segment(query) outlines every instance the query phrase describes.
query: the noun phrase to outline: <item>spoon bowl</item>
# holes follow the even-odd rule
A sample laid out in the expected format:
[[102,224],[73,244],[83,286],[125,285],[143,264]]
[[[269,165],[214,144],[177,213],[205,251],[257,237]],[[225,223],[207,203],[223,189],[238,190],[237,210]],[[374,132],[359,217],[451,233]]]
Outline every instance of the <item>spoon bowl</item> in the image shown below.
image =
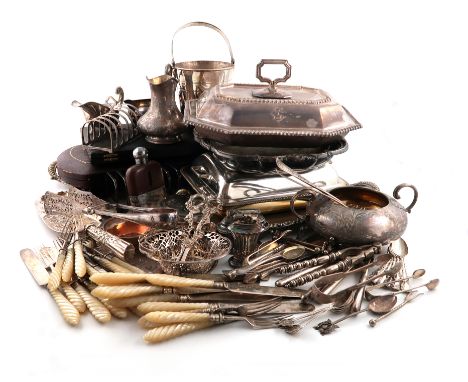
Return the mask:
[[430,291],[434,290],[439,284],[440,280],[438,279],[432,279],[434,280],[430,280],[426,285],[426,288]]
[[292,247],[288,247],[278,254],[279,257],[281,257],[286,260],[294,260],[299,258],[304,255],[305,251],[305,248],[301,246],[290,246]]
[[374,298],[369,302],[368,309],[371,312],[377,314],[382,314],[387,313],[395,306],[397,302],[397,298],[396,295],[387,295],[385,296],[379,296]]

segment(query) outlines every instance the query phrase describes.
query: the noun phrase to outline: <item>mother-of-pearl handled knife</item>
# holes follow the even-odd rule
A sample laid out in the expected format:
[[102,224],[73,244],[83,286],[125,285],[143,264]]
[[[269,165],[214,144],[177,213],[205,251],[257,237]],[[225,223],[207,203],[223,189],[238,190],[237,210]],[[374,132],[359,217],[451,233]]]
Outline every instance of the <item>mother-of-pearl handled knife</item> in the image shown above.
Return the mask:
[[183,277],[165,274],[133,273],[98,273],[91,276],[90,280],[97,284],[110,286],[115,285],[131,284],[135,283],[144,282],[163,287],[187,287],[210,288],[224,290],[237,293],[263,295],[296,298],[300,298],[304,292],[303,290],[288,289],[283,287],[277,287],[259,286],[255,284],[245,284],[233,282],[223,282],[211,280],[197,279]]
[[[49,281],[49,274],[35,253],[30,249],[21,249],[20,254],[21,258],[33,277],[40,286],[46,286]],[[80,314],[70,301],[57,289],[50,290],[46,288],[56,303],[65,321],[72,326],[78,325],[80,318]]]

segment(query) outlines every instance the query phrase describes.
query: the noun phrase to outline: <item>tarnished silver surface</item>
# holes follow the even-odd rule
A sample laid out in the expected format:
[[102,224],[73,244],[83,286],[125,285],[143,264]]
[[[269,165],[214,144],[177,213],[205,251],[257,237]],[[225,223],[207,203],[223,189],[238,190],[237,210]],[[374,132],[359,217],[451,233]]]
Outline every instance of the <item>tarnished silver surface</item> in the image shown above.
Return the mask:
[[161,232],[157,230],[152,230],[139,237],[139,246],[140,252],[153,259],[159,262],[164,272],[168,274],[207,273],[211,270],[218,260],[228,254],[231,248],[231,241],[215,232],[203,233],[202,237],[196,241],[189,247],[189,251],[185,255],[185,259],[181,259],[180,255],[184,239],[193,233],[186,230],[170,230]]
[[[371,258],[380,250],[378,246],[366,246],[359,247],[352,247],[313,259],[308,261],[315,261],[314,263],[310,263],[309,267],[287,277],[277,280],[276,285],[279,286],[294,287],[301,286],[318,278],[336,273],[347,271],[354,265]],[[318,265],[325,265],[327,266],[316,269],[312,268]],[[340,260],[338,262],[334,263],[336,260]]]
[[[211,24],[204,22],[190,22],[179,27],[175,32],[172,39],[171,50],[172,62],[167,66],[166,71],[177,79],[180,85],[180,96],[181,106],[183,107],[185,101],[198,98],[203,92],[218,84],[226,84],[230,82],[235,63],[230,43],[226,35],[217,27]],[[230,56],[230,62],[216,61],[208,61],[204,60],[194,61],[176,62],[174,58],[174,39],[178,32],[189,27],[205,27],[216,31],[224,40],[228,48]]]
[[[259,76],[262,80],[269,81],[271,85],[267,90],[263,85],[230,84],[226,85],[217,85],[206,91],[197,99],[193,99],[186,102],[185,107],[184,120],[194,126],[200,137],[230,145],[285,147],[308,147],[320,145],[342,139],[350,131],[361,128],[359,122],[341,105],[333,101],[327,93],[322,90],[299,86],[277,86],[276,82],[288,80],[290,73],[290,65],[286,64],[289,69],[285,77],[272,81]],[[287,63],[287,60],[271,60],[276,63]]]
[[147,141],[157,144],[170,144],[180,141],[180,135],[187,129],[183,122],[183,118],[182,114],[177,107],[175,100],[175,92],[177,84],[177,80],[169,75],[165,74],[154,78],[148,78],[151,94],[151,103],[149,108],[143,116],[138,120],[137,125],[141,133],[145,135]]
[[119,257],[126,260],[133,258],[135,254],[135,249],[132,244],[93,225],[90,225],[85,228],[87,234],[94,240],[107,246]]
[[227,227],[231,235],[233,244],[233,257],[229,260],[229,264],[234,267],[238,267],[242,265],[244,258],[257,249],[259,236],[268,229],[268,224],[259,210],[248,210],[244,213],[243,210],[236,210],[233,216],[233,220]]
[[[216,197],[223,206],[232,207],[260,203],[289,200],[301,187],[287,176],[273,175],[266,176],[240,173],[229,171],[211,154],[205,153],[195,159],[191,166],[182,169],[181,173],[191,186],[199,193]],[[321,167],[301,174],[309,181],[327,190],[335,187],[347,185],[346,181],[339,177],[331,165],[327,163]]]
[[[313,199],[308,203],[307,213],[310,217],[310,226],[315,233],[328,237],[333,236],[338,242],[358,244],[387,243],[400,238],[407,228],[407,215],[416,202],[418,194],[415,186],[403,184],[396,187],[394,191],[395,198],[382,193],[365,187],[341,187],[333,189],[331,193],[347,204],[347,208],[333,202],[321,195],[315,195],[307,190],[299,191],[291,200],[291,210],[299,216],[293,207],[296,199],[309,195]],[[398,191],[404,187],[410,187],[414,192],[414,197],[409,207],[405,208],[395,199],[399,197]]]
[[82,209],[84,200],[94,200],[93,195],[81,194],[78,189],[75,194],[72,189],[68,192],[57,193],[47,192],[41,197],[41,201],[37,204],[40,216],[45,224],[51,229],[56,232],[62,232],[67,225],[73,227],[73,231],[78,232],[86,231],[93,239],[107,246],[115,252],[115,254],[123,259],[130,259],[134,256],[135,250],[133,245],[99,228],[100,222],[96,215],[85,215]]
[[[290,99],[292,95],[279,91],[276,85],[281,82],[286,82],[291,76],[291,66],[287,60],[281,59],[262,59],[256,68],[256,75],[257,79],[261,82],[265,82],[269,84],[268,88],[260,90],[254,91],[252,94],[253,96],[258,98],[277,99]],[[284,65],[286,69],[286,73],[283,77],[272,80],[263,76],[262,73],[262,68],[265,64],[272,65]]]
[[[59,232],[64,223],[67,218],[67,214],[76,214],[80,216],[81,222],[85,225],[91,224],[99,222],[102,216],[117,218],[152,227],[159,226],[163,226],[166,228],[176,223],[177,219],[177,210],[170,208],[166,208],[138,207],[120,204],[114,204],[108,203],[89,192],[80,190],[69,185],[69,189],[65,192],[54,193],[46,192],[39,202],[36,203],[39,214],[44,223],[54,231]],[[119,213],[112,210],[119,209],[129,211],[124,213]],[[52,210],[54,214],[48,214],[46,209]],[[47,199],[47,206],[43,203]]]
[[82,104],[76,101],[72,101],[72,105],[82,108],[84,112],[86,121],[81,128],[81,136],[83,145],[113,153],[122,146],[139,135],[139,132],[136,124],[141,115],[139,111],[136,107],[129,103],[124,103],[124,93],[122,87],[116,88],[117,100],[113,96],[108,97],[105,104],[101,104],[94,102],[89,102]]
[[340,140],[321,146],[292,148],[292,147],[281,148],[271,147],[237,146],[230,146],[214,141],[200,138],[195,130],[193,132],[194,138],[200,145],[215,155],[220,162],[227,170],[247,174],[274,175],[277,169],[276,162],[276,158],[280,157],[282,161],[295,170],[303,173],[318,168],[330,160],[336,155],[344,153],[348,148],[347,140]]

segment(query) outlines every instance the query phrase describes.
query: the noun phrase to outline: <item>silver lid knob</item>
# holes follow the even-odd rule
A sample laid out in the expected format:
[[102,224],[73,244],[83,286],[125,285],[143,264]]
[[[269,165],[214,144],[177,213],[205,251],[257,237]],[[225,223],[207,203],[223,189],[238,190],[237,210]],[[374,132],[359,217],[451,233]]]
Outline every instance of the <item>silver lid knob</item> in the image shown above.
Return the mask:
[[146,148],[142,147],[138,147],[133,150],[133,157],[134,157],[137,164],[145,164],[148,160],[148,152]]

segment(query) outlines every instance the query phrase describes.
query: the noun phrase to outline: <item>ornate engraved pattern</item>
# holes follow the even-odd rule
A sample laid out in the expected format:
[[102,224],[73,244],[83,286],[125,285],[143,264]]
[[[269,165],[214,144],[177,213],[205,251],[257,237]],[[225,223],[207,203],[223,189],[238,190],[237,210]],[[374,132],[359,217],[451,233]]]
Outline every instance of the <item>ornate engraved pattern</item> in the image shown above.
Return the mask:
[[[285,99],[253,98],[246,98],[230,96],[222,94],[218,92],[212,98],[217,102],[228,102],[246,104],[281,104],[304,105],[318,105],[328,103],[332,101],[330,97],[325,94],[321,95],[321,99],[311,99],[301,100],[289,99]],[[252,85],[248,84],[235,84],[239,87],[243,87],[252,88]],[[317,91],[319,89],[305,88],[301,88]],[[261,89],[263,87],[260,86],[257,88]],[[281,86],[277,87],[281,90]],[[288,88],[294,88],[293,86]]]
[[400,237],[405,231],[407,224],[407,214],[403,207],[394,199],[383,194],[388,200],[388,205],[373,209],[357,208],[346,208],[330,203],[320,196],[311,202],[308,209],[311,214],[310,224],[312,229],[320,235],[331,236],[335,237],[338,241],[357,244],[378,243],[387,243]]
[[168,274],[195,273],[206,273],[212,268],[216,260],[228,254],[231,248],[231,241],[215,232],[209,232],[203,235],[201,239],[193,243],[185,261],[177,261],[177,257],[182,247],[182,237],[192,237],[191,231],[183,230],[173,230],[162,232],[155,230],[146,233],[139,238],[139,245],[140,251],[150,257],[159,261],[164,272]]
[[110,248],[116,253],[123,256],[130,252],[134,252],[134,248],[133,245],[101,229],[96,227],[93,225],[88,225],[86,230],[90,237],[99,243],[106,245]]
[[331,131],[319,130],[308,130],[290,129],[286,130],[282,129],[274,129],[256,130],[252,128],[248,129],[237,128],[235,129],[222,127],[221,125],[210,125],[189,120],[190,124],[199,128],[198,133],[201,137],[200,131],[206,130],[217,133],[232,135],[246,135],[255,136],[259,135],[276,136],[289,136],[312,137],[330,137],[341,136],[351,131],[362,128],[359,124],[341,129]]

